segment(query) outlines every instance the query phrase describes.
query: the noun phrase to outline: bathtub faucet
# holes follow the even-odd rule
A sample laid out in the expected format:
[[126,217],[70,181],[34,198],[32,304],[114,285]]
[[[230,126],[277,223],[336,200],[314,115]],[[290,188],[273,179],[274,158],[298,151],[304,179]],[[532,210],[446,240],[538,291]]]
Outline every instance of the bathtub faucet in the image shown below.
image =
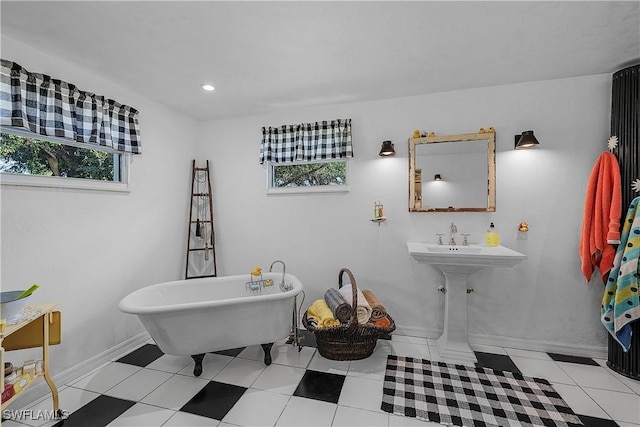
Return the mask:
[[283,273],[281,282],[279,285],[281,291],[286,291],[291,289],[292,287],[287,286],[285,283],[285,279],[286,267],[284,262],[280,260],[275,260],[271,265],[269,270],[271,273],[273,266],[277,263],[281,263],[283,266]]

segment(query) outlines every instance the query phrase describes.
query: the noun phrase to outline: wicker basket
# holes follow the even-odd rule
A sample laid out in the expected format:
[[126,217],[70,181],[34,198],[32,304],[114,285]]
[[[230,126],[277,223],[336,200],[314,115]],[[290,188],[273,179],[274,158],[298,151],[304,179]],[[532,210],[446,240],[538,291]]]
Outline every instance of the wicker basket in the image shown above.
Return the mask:
[[306,329],[314,333],[319,353],[325,358],[333,360],[357,360],[369,357],[373,352],[379,337],[394,331],[396,327],[394,322],[390,315],[386,314],[391,324],[387,327],[378,327],[371,323],[361,324],[357,322],[356,308],[357,304],[357,288],[355,278],[349,269],[341,268],[338,278],[339,288],[343,287],[342,280],[344,272],[349,276],[353,292],[352,313],[349,322],[337,326],[318,328],[310,324],[307,318],[307,311],[305,311],[302,321]]

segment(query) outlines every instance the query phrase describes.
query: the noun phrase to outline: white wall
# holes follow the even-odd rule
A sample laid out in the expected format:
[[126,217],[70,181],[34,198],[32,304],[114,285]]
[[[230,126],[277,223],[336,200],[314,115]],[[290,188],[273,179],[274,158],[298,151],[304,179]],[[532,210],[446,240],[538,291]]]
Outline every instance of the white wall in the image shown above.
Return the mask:
[[[610,75],[604,75],[479,89],[355,104],[346,104],[199,123],[122,88],[97,74],[3,37],[1,57],[18,62],[29,70],[50,74],[139,109],[144,153],[132,162],[130,194],[72,190],[1,186],[1,277],[3,290],[17,289],[38,281],[41,287],[33,297],[34,302],[60,301],[63,314],[63,344],[51,348],[53,375],[69,369],[120,345],[144,330],[135,317],[120,313],[116,305],[123,296],[144,285],[181,278],[183,274],[191,158],[212,161],[215,219],[219,273],[224,275],[247,273],[257,264],[266,269],[275,258],[287,262],[287,270],[301,278],[306,288],[306,305],[337,284],[337,271],[344,265],[353,271],[361,287],[374,290],[395,318],[399,332],[434,337],[442,330],[443,298],[435,289],[444,281],[438,272],[409,258],[405,244],[409,240],[434,241],[436,232],[446,232],[451,221],[457,222],[459,233],[470,232],[474,242],[482,241],[487,225],[493,220],[501,232],[503,244],[528,254],[529,259],[514,268],[479,272],[473,279],[474,294],[470,296],[470,329],[473,341],[562,350],[585,354],[604,350],[606,335],[598,320],[602,285],[597,282],[586,287],[580,273],[577,250],[586,180],[599,152],[606,148],[609,124]],[[497,213],[408,213],[407,139],[416,128],[441,134],[471,132],[492,126],[497,129]],[[350,163],[351,192],[344,194],[269,196],[265,195],[265,170],[258,162],[262,126],[352,117],[355,157]],[[513,134],[533,128],[543,147],[536,151],[513,151]],[[378,225],[369,221],[375,200],[383,201],[388,222]],[[382,140],[393,140],[398,156],[384,159],[377,156]],[[527,241],[516,240],[516,225],[527,220],[531,229]]]
[[[400,332],[437,338],[443,323],[443,295],[435,290],[444,280],[435,269],[411,260],[406,248],[406,241],[435,241],[435,233],[447,232],[450,221],[456,222],[459,233],[471,232],[471,242],[482,242],[489,223],[494,222],[501,233],[502,244],[528,254],[528,260],[511,269],[482,270],[470,279],[475,290],[469,299],[469,325],[472,341],[604,356],[606,334],[598,319],[602,286],[599,280],[587,287],[580,273],[578,246],[587,178],[599,153],[605,149],[608,136],[611,75],[596,76],[527,83],[363,103],[329,106],[207,122],[200,127],[198,158],[212,161],[214,202],[219,272],[224,275],[247,273],[257,264],[266,269],[275,258],[287,263],[287,271],[301,278],[306,288],[305,308],[328,288],[337,286],[337,273],[344,265],[352,270],[361,288],[373,290],[393,315]],[[444,134],[467,133],[492,126],[497,130],[497,211],[493,213],[408,213],[408,165],[407,140],[416,129]],[[258,162],[261,127],[338,118],[352,118],[355,157],[350,163],[350,193],[271,196],[265,195],[265,170]],[[543,148],[529,151],[513,151],[514,134],[533,129]],[[375,200],[383,201],[388,222],[378,225],[369,221]],[[398,155],[392,159],[377,157],[382,140],[393,140]],[[527,240],[517,240],[517,225],[524,220],[531,226]]]
[[[56,375],[101,354],[145,330],[135,316],[122,314],[118,309],[120,299],[135,289],[162,281],[183,278],[192,158],[196,122],[174,111],[128,91],[105,79],[76,65],[46,55],[16,41],[2,37],[2,57],[18,63],[30,71],[44,73],[75,84],[81,89],[98,93],[138,109],[143,149],[143,155],[134,156],[131,165],[131,192],[126,193],[21,187],[2,185],[1,190],[1,276],[2,290],[23,289],[36,282],[42,287],[32,296],[33,303],[59,301],[62,314],[62,344],[51,348],[52,373]],[[26,357],[12,351],[6,358],[20,364]]]

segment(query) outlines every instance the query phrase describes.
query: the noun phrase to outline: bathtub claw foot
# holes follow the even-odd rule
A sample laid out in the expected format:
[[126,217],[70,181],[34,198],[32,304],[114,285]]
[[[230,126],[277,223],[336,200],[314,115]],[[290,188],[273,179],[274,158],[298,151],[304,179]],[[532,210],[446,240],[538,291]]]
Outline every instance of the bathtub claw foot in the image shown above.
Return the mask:
[[271,349],[273,345],[273,343],[269,343],[267,344],[263,344],[261,345],[265,354],[264,359],[265,366],[266,365],[270,365],[272,362],[271,353]]
[[202,371],[202,362],[204,358],[205,354],[203,353],[204,354],[193,355],[191,356],[195,363],[194,370],[193,372],[194,376],[198,377],[201,375]]

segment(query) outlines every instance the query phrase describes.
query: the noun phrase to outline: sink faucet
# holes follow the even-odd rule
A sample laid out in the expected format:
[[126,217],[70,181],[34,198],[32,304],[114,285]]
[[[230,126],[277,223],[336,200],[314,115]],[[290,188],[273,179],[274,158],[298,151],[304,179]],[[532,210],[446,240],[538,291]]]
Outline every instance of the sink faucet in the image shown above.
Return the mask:
[[451,235],[449,243],[449,245],[456,245],[455,236],[456,232],[457,234],[457,229],[456,225],[452,222],[450,226],[450,231]]
[[285,285],[285,277],[286,267],[284,262],[280,260],[277,260],[273,262],[272,263],[270,267],[269,272],[271,272],[273,267],[275,263],[281,263],[283,266],[283,272],[282,279],[279,285],[281,291],[286,291],[290,289],[291,288]]

